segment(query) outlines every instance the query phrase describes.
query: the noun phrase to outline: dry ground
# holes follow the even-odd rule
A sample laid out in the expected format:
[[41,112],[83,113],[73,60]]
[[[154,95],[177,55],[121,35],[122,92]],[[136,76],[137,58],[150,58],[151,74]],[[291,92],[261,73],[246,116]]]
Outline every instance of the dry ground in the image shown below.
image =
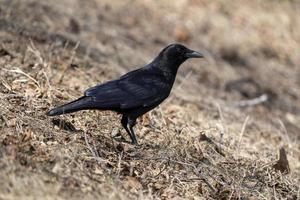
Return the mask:
[[[300,3],[296,1],[222,1],[198,0],[156,1],[142,0],[138,1],[62,0],[41,1],[37,0],[0,0],[0,199],[295,199],[299,199],[300,169],[300,50]],[[158,108],[143,117],[136,128],[140,145],[136,147],[111,138],[120,133],[129,140],[119,122],[120,116],[109,112],[85,111],[55,118],[46,117],[45,113],[48,109],[79,97],[86,88],[113,78],[148,62],[166,45],[175,41],[183,43],[192,48],[206,53],[206,60],[189,60],[180,69],[174,89],[169,99]],[[279,148],[283,151],[279,162]]]

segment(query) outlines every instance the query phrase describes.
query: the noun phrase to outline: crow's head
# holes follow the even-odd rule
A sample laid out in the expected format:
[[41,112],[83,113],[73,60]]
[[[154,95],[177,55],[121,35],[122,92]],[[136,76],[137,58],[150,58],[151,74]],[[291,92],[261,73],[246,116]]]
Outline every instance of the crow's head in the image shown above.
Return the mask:
[[190,58],[203,58],[204,56],[203,54],[193,50],[189,49],[183,45],[179,44],[171,44],[166,47],[161,51],[156,60],[160,62],[160,63],[164,65],[159,67],[165,67],[172,68],[177,70],[180,65],[181,64],[185,61]]

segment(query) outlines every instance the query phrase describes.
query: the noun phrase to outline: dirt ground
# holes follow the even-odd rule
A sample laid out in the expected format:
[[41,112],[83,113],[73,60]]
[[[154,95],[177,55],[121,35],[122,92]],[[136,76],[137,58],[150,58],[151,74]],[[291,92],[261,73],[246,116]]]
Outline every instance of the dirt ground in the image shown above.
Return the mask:
[[[300,199],[300,49],[300,1],[271,1],[179,0],[173,1],[127,0],[123,1],[109,0],[53,0],[49,1],[29,0],[0,0],[0,199],[188,199]],[[53,118],[44,115],[49,109],[80,97],[87,88],[114,78],[149,62],[167,45],[176,42],[182,43],[191,48],[203,52],[207,58],[190,60],[181,66],[171,95],[162,105],[140,119],[136,129],[139,147],[112,138],[121,133],[128,142],[130,140],[120,124],[120,116],[111,112],[85,111]]]

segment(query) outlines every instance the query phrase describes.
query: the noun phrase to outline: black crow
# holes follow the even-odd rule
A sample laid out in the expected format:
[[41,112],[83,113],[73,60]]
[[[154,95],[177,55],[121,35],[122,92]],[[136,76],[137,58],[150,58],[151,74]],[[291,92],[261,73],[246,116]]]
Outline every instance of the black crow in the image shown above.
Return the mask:
[[173,85],[179,66],[189,58],[202,58],[203,54],[189,49],[180,44],[171,44],[163,49],[159,54],[152,62],[141,68],[131,71],[117,79],[95,86],[86,90],[83,96],[76,100],[61,106],[54,108],[47,113],[48,116],[52,116],[75,112],[82,110],[94,109],[101,110],[111,110],[123,115],[122,116],[121,122],[131,139],[133,144],[137,144],[137,140],[133,128],[136,123],[136,119],[157,106],[165,100],[169,95]]

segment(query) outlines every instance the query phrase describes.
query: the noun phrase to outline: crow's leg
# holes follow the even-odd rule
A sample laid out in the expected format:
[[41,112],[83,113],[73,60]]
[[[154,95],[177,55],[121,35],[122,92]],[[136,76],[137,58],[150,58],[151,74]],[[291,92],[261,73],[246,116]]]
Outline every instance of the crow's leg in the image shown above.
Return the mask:
[[132,144],[137,144],[137,142],[135,134],[133,130],[133,127],[136,123],[136,119],[133,120],[128,117],[125,115],[123,115],[121,121],[122,125],[126,131],[129,135],[132,141]]
[[135,133],[133,129],[133,128],[136,124],[136,119],[132,119],[128,118],[128,123],[129,129],[131,133],[132,136],[131,140],[132,138],[132,143],[136,145],[138,144]]

